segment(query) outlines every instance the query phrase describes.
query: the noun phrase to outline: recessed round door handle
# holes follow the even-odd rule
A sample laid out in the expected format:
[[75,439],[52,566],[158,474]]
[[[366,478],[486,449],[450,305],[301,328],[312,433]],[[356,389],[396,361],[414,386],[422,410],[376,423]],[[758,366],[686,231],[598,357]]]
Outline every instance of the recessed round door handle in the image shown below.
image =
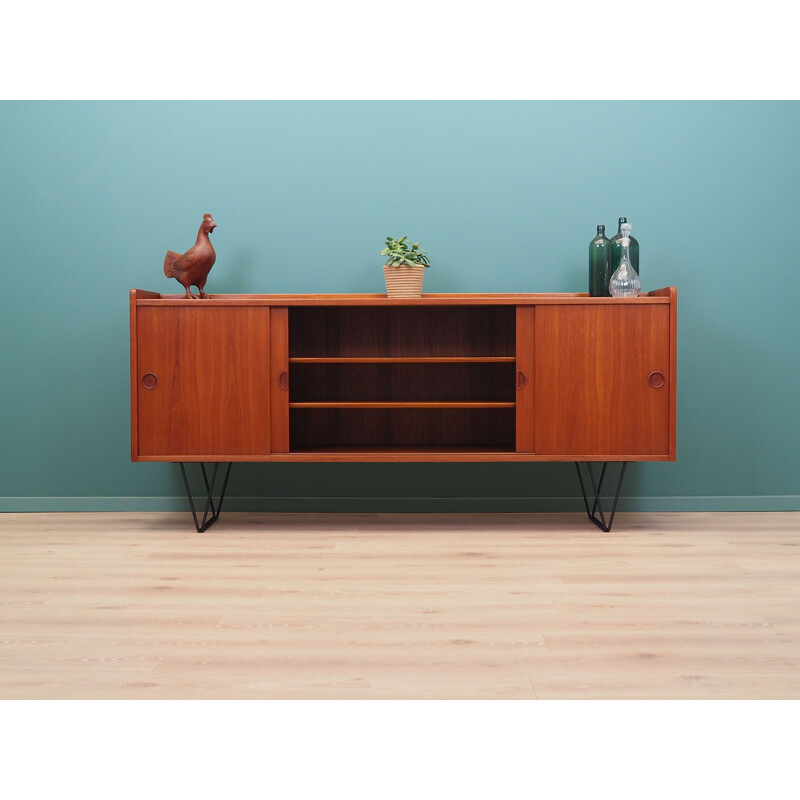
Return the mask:
[[156,375],[152,372],[148,372],[142,377],[141,381],[141,385],[146,389],[155,389],[158,383],[158,379]]
[[523,371],[518,371],[517,382],[517,388],[522,389],[526,384],[527,380],[525,375]]
[[288,390],[288,372],[284,371],[279,374],[279,385],[282,390]]
[[649,375],[649,383],[651,387],[658,389],[663,387],[665,383],[665,377],[661,372],[655,371]]

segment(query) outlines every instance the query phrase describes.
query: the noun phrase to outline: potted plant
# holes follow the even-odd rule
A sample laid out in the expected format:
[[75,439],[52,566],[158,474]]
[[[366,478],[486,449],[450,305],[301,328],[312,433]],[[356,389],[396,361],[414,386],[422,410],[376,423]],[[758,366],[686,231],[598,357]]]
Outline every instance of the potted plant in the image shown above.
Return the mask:
[[408,236],[403,236],[399,241],[390,237],[386,237],[386,246],[380,254],[388,258],[384,266],[384,272],[388,297],[420,297],[425,268],[429,267],[430,263],[425,251],[421,249],[418,242],[407,243]]

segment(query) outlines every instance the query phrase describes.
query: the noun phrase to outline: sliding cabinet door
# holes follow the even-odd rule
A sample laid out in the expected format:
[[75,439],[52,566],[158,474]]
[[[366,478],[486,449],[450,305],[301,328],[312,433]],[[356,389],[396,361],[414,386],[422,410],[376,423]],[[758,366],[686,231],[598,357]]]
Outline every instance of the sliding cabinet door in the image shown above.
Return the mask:
[[535,331],[535,439],[537,455],[544,455],[625,460],[629,456],[670,456],[670,397],[672,376],[670,372],[670,305],[630,303],[543,305],[536,308]]
[[516,431],[516,452],[535,453],[535,388],[534,384],[535,368],[535,321],[536,307],[530,305],[516,307],[516,358],[515,371]]
[[273,307],[270,314],[270,346],[271,356],[270,360],[271,422],[271,452],[276,453],[289,453],[289,368],[289,348],[288,307]]
[[142,306],[137,309],[136,330],[136,389],[138,456],[162,457],[166,460],[244,460],[249,456],[262,456],[270,453],[270,311],[268,307],[248,307],[214,306],[203,301],[187,301],[185,306]]

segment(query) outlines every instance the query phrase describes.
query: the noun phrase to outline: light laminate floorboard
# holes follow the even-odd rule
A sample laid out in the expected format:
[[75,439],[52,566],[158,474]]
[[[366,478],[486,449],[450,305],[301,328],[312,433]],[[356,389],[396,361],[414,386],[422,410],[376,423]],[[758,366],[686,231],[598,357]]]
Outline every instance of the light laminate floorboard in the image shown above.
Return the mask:
[[612,534],[601,533],[581,515],[312,515],[228,513],[205,534],[195,534],[188,514],[105,513],[101,514],[0,514],[0,698],[369,698],[459,699],[636,698],[800,698],[800,513],[619,514]]

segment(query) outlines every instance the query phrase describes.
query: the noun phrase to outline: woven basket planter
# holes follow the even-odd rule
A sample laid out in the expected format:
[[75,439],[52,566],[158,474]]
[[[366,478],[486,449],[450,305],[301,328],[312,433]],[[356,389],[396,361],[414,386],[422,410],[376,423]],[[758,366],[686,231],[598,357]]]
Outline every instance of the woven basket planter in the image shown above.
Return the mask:
[[425,268],[422,264],[411,266],[400,266],[394,267],[383,265],[388,297],[409,298],[421,297],[421,292]]

